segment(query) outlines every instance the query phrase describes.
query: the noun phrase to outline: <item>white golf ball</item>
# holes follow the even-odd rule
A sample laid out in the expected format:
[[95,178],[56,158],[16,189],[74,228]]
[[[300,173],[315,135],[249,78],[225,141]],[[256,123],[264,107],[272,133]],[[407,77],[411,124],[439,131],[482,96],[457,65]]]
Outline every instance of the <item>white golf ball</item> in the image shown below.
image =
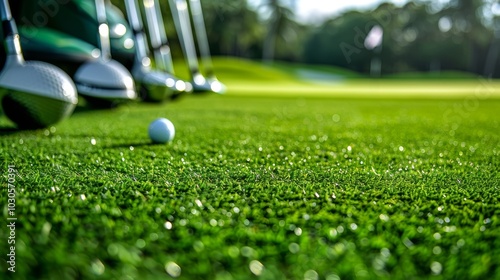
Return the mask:
[[149,125],[148,132],[149,136],[152,141],[156,143],[165,143],[169,142],[173,140],[175,135],[175,128],[172,122],[169,120],[165,118],[160,118],[155,120]]

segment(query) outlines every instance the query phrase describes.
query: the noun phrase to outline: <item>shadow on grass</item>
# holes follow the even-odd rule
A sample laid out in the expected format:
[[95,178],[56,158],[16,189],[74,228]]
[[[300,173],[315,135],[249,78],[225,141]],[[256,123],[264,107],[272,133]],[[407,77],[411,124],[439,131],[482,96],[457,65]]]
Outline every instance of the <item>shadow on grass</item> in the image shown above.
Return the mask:
[[5,126],[0,126],[0,136],[3,136],[10,135],[25,131],[26,130],[21,130],[17,128],[13,127]]
[[135,148],[142,147],[150,147],[157,146],[166,145],[166,144],[150,142],[137,142],[135,143],[124,143],[107,145],[104,147],[109,148],[115,149],[118,148],[125,148],[130,149],[131,147]]

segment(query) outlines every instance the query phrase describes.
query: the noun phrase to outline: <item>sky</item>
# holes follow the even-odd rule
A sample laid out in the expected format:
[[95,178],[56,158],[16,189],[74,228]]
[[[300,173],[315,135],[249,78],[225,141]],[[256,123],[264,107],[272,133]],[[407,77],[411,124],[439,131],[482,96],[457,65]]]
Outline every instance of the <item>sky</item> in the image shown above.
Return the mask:
[[[325,19],[333,15],[337,15],[348,10],[355,9],[368,10],[374,8],[382,2],[391,2],[397,4],[403,4],[409,1],[407,0],[287,0],[282,3],[290,3],[292,6],[295,5],[295,13],[297,17],[297,20],[306,23],[320,23]],[[264,0],[247,0],[251,6],[258,7]],[[440,1],[444,0],[437,0]]]
[[310,23],[318,22],[332,15],[335,15],[347,10],[356,9],[363,9],[365,10],[375,8],[379,4],[383,2],[392,2],[396,4],[403,4],[407,2],[407,0],[394,0],[390,1],[376,0],[296,0],[296,14],[299,21]]

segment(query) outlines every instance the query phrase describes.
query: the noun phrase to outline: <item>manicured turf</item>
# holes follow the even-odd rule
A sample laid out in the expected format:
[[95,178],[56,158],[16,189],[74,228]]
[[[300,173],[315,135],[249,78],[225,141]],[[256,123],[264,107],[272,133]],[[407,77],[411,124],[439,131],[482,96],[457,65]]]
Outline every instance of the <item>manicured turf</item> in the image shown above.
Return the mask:
[[[11,124],[2,118],[3,134],[0,138],[3,186],[7,185],[8,165],[16,165],[16,274],[7,273],[6,260],[8,227],[1,226],[1,273],[21,279],[60,279],[83,278],[116,279],[161,279],[170,276],[186,279],[256,279],[258,274],[262,279],[429,279],[500,279],[500,162],[499,158],[500,100],[486,95],[428,100],[415,98],[364,98],[312,97],[292,95],[258,97],[231,91],[225,96],[190,96],[169,104],[133,104],[109,111],[88,111],[81,108],[68,120],[49,130],[20,132],[7,129]],[[177,127],[176,139],[168,145],[151,145],[146,134],[148,123],[158,117],[168,117]],[[6,200],[6,192],[2,192],[2,206]],[[4,205],[3,218],[9,217]]]

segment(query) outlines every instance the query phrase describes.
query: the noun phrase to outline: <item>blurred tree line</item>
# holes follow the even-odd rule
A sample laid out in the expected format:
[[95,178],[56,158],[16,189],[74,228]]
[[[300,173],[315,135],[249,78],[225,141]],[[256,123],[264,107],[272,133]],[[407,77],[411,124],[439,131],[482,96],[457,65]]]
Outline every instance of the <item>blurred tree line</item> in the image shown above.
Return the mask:
[[[267,61],[278,60],[314,64],[337,66],[369,74],[371,61],[374,55],[379,55],[382,62],[382,74],[415,71],[464,71],[487,76],[500,77],[500,66],[498,62],[500,47],[500,5],[494,0],[450,0],[446,2],[429,0],[410,1],[404,7],[385,2],[372,11],[349,11],[318,24],[304,24],[296,21],[293,11],[283,0],[262,0],[258,7],[248,5],[247,0],[206,0],[202,2],[210,47],[213,55],[223,55],[236,56]],[[375,24],[380,26],[385,30],[380,55],[365,48],[363,43],[370,30]],[[176,49],[177,36],[170,15],[164,12],[169,38],[172,43],[174,55],[180,55],[180,50]]]

